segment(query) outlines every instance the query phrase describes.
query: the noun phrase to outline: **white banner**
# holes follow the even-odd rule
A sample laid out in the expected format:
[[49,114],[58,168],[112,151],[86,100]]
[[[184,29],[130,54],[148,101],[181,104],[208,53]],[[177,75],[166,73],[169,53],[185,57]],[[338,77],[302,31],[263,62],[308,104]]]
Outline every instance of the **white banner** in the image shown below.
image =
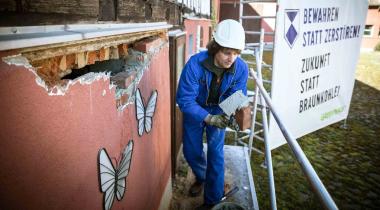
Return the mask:
[[[360,51],[360,47],[368,6],[368,0],[317,0],[279,0],[279,8],[276,19],[276,29],[272,83],[272,92],[271,97],[274,105],[278,111],[281,118],[294,137],[297,138],[321,128],[346,118],[348,114],[355,78],[355,71]],[[286,142],[273,117],[270,115],[269,138],[270,148],[273,149],[286,143]]]

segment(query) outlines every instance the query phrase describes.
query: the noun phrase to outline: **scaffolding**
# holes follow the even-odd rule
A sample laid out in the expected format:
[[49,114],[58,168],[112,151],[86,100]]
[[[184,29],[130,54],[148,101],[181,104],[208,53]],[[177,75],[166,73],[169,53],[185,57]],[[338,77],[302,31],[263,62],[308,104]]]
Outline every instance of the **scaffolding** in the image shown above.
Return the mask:
[[[235,144],[241,144],[248,147],[249,155],[252,156],[252,151],[265,156],[265,160],[262,166],[266,168],[268,173],[269,190],[271,209],[277,209],[271,150],[269,145],[268,132],[269,134],[268,123],[269,112],[273,115],[273,118],[279,126],[302,169],[305,175],[309,181],[314,191],[320,199],[326,209],[338,209],[335,203],[316,173],[294,137],[289,132],[284,125],[274,109],[270,98],[272,79],[272,72],[273,56],[268,56],[270,59],[264,59],[264,52],[273,55],[274,48],[275,24],[273,30],[265,32],[264,28],[260,26],[260,30],[245,30],[246,35],[256,36],[260,37],[257,42],[246,42],[245,50],[242,52],[243,60],[246,56],[250,56],[254,61],[245,58],[250,67],[249,82],[254,82],[255,87],[254,91],[248,91],[248,97],[250,98],[252,109],[252,121],[251,128],[244,131],[240,131],[234,132]],[[261,25],[265,19],[276,19],[278,5],[276,0],[254,0],[246,1],[241,0],[239,10],[239,20],[243,26],[248,22],[254,20],[260,20]],[[244,15],[244,9],[247,5],[256,4],[265,4],[268,3],[275,4],[275,14]],[[253,143],[258,140],[264,144],[264,151],[254,146]],[[270,39],[265,39],[268,37],[273,37]]]

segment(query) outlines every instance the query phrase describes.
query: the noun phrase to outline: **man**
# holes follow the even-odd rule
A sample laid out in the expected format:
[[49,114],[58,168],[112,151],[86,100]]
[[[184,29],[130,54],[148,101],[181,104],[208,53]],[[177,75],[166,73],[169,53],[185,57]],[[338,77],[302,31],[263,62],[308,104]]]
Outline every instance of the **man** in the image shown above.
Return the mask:
[[[236,91],[241,90],[246,95],[246,85],[248,77],[248,68],[246,63],[238,56],[244,48],[245,42],[245,35],[244,30],[240,23],[234,20],[224,20],[218,24],[213,39],[207,45],[207,51],[201,52],[192,56],[186,64],[182,72],[180,79],[176,98],[180,108],[183,113],[183,153],[193,172],[196,178],[196,182],[191,186],[189,194],[194,197],[200,195],[204,185],[204,204],[197,209],[209,209],[216,204],[220,202],[224,194],[224,157],[223,150],[225,133],[225,129],[229,120],[220,108],[218,104]],[[207,161],[204,153],[202,140],[204,129],[206,129],[207,143]]]

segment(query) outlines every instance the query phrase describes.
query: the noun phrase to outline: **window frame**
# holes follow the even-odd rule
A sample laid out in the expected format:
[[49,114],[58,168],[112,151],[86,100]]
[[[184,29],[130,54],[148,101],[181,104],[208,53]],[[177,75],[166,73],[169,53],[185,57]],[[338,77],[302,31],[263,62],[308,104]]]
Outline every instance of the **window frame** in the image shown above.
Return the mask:
[[[363,37],[372,37],[373,35],[373,25],[365,25],[364,32],[363,33]],[[368,32],[369,30],[369,34],[366,34],[366,32]],[[367,29],[367,27],[368,26],[371,28]]]

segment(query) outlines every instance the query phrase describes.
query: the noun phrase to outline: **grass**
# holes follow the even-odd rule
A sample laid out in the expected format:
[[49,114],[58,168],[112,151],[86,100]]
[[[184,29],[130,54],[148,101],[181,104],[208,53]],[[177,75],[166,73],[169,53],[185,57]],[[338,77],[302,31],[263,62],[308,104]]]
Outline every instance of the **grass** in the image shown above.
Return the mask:
[[[356,73],[356,81],[351,103],[349,116],[345,127],[343,122],[339,122],[314,132],[298,139],[301,147],[339,208],[344,209],[377,209],[380,204],[380,143],[379,139],[380,135],[380,52],[361,53]],[[299,165],[293,155],[288,145],[283,145],[272,152],[276,191],[278,209],[323,209],[322,205],[312,190]],[[265,160],[261,154],[253,153],[251,163],[260,209],[270,209],[267,171],[259,165]],[[263,148],[263,144],[257,141],[256,146]],[[254,85],[249,81],[249,89],[253,89]],[[264,76],[271,76],[269,72]]]
[[[263,61],[267,64],[272,65],[273,56],[272,52],[264,51],[263,57]],[[266,67],[263,67],[262,70],[262,76],[264,80],[271,80],[272,76],[272,73],[270,69]],[[249,79],[247,83],[247,89],[250,90],[254,91],[255,89],[255,82],[253,79]],[[246,55],[241,56],[246,60],[255,60],[254,56]],[[266,90],[270,90],[270,84],[264,83],[264,88],[265,86]],[[256,70],[256,64],[249,64],[249,68],[254,68],[252,69]]]
[[378,90],[380,90],[380,52],[364,52],[366,53],[361,53],[360,58],[360,59],[357,66],[358,66],[356,73],[356,79],[368,85],[377,89]]

